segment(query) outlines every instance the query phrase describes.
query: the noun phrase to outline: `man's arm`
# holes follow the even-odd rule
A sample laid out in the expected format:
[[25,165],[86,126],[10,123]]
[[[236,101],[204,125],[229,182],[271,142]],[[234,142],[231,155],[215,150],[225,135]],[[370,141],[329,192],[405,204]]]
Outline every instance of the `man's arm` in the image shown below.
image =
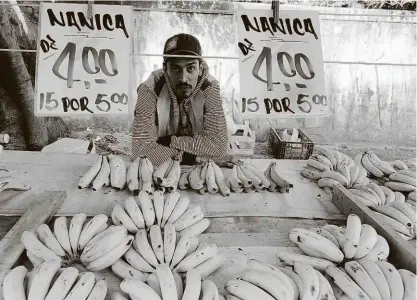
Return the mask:
[[226,155],[228,146],[228,141],[227,126],[221,98],[220,97],[220,92],[219,85],[216,83],[203,92],[205,100],[204,129],[203,133],[194,137],[186,136],[172,137],[170,147],[195,155],[202,156],[222,157]]
[[158,138],[157,133],[157,127],[155,123],[156,113],[156,102],[151,92],[146,85],[141,84],[138,89],[137,103],[136,103],[132,134],[132,158],[135,159],[141,155],[147,156],[154,165],[158,165],[177,154],[179,151],[162,145],[156,142]]

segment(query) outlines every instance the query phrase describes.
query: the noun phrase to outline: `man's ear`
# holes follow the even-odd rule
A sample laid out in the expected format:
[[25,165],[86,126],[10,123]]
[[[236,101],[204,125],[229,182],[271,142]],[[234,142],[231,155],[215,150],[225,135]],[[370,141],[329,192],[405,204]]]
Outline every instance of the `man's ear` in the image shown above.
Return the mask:
[[200,62],[199,67],[199,76],[202,76],[203,70],[202,64]]
[[167,67],[166,63],[163,63],[163,69],[165,73],[167,69]]

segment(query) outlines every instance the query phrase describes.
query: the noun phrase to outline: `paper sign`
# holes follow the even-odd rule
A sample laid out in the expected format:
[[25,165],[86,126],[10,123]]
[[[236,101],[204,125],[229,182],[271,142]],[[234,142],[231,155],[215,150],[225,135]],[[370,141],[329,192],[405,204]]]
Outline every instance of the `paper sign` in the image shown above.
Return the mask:
[[237,17],[239,62],[241,105],[242,114],[247,117],[254,116],[262,116],[274,118],[295,116],[300,117],[310,115],[330,113],[329,104],[330,100],[326,96],[324,80],[324,73],[318,12],[299,10],[280,10],[280,19],[278,23],[273,22],[272,10],[254,9],[245,9],[240,6]]
[[132,63],[131,55],[132,45],[131,31],[132,25],[132,6],[106,5],[92,5],[92,19],[87,16],[88,4],[45,3],[41,3],[40,9],[36,77],[35,116],[97,115],[125,115],[129,113],[132,100],[130,75]]

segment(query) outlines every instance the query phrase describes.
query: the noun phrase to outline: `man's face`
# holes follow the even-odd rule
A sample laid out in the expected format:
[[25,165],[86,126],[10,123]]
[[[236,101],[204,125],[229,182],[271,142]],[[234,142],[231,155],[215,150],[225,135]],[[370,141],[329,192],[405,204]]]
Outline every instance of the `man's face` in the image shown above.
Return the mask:
[[190,96],[194,90],[197,84],[199,75],[201,74],[199,61],[198,59],[182,58],[173,58],[167,61],[165,70],[167,73],[172,87],[176,96],[180,99],[184,99]]

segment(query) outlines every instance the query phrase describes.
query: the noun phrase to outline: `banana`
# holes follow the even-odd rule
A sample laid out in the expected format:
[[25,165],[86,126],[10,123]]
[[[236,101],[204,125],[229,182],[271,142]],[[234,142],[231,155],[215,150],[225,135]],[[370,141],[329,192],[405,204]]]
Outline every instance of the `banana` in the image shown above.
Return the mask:
[[208,280],[203,280],[202,284],[201,293],[201,300],[219,300],[219,296],[218,291],[216,286],[212,281]]
[[352,186],[354,187],[352,188],[357,189],[363,191],[367,193],[373,197],[377,202],[377,205],[382,205],[383,198],[382,200],[379,195],[370,187],[368,185],[360,184],[356,184]]
[[319,180],[321,177],[321,171],[316,171],[311,168],[307,166],[306,166],[301,170],[300,174],[304,177],[313,180]]
[[345,241],[346,241],[346,236],[342,229],[342,228],[339,227],[335,225],[326,224],[328,225],[324,225],[322,228],[330,232],[338,241],[340,248],[343,249]]
[[324,237],[312,231],[300,228],[295,228],[290,231],[289,236],[291,241],[292,241],[298,245],[304,245],[317,251],[321,254],[318,258],[323,258],[335,262],[341,262],[343,259],[343,254],[338,247],[334,245],[331,241]]
[[377,288],[382,299],[383,300],[388,300],[391,298],[390,295],[390,291],[389,286],[387,280],[383,274],[382,270],[379,267],[375,262],[370,261],[366,259],[362,259],[357,262],[365,269],[365,270],[372,279]]
[[122,243],[128,234],[127,230],[122,226],[111,226],[102,233],[98,235],[89,242],[84,249],[80,257],[81,262],[85,265],[90,263],[102,257],[113,250],[117,246]]
[[125,260],[133,267],[138,270],[142,272],[150,273],[154,272],[155,269],[140,255],[137,247],[135,243],[133,243],[133,250],[132,248],[127,251],[124,255]]
[[377,212],[378,212],[392,218],[396,220],[402,224],[407,228],[409,229],[413,229],[414,228],[413,223],[408,217],[398,210],[391,206],[385,205],[375,208]]
[[70,291],[76,281],[79,274],[79,272],[76,268],[72,267],[67,267],[69,268],[65,268],[55,281],[49,291],[45,299],[46,300],[64,300],[67,295]]
[[190,187],[188,179],[191,172],[197,166],[193,166],[181,174],[178,184],[178,188],[182,190],[184,190]]
[[9,271],[4,278],[4,281],[2,282],[3,288],[3,296],[4,300],[26,300],[25,289],[25,278],[28,271],[25,266],[18,266]]
[[334,266],[330,266],[326,269],[326,273],[330,278],[330,280],[334,282],[350,299],[356,299],[371,300],[369,296],[350,278],[347,274],[338,268]]
[[391,296],[391,300],[402,300],[404,296],[404,287],[403,282],[401,276],[396,268],[391,264],[387,262],[383,261],[377,261],[376,264],[378,265],[385,277],[389,286]]
[[379,186],[379,187],[383,192],[386,200],[385,201],[385,205],[389,205],[393,202],[395,201],[395,193],[390,189],[384,186]]
[[333,164],[331,165],[336,166],[338,162],[333,151],[330,149],[324,146],[320,146],[316,145],[314,147],[314,151],[323,155],[328,158],[328,160]]
[[113,154],[109,154],[108,156],[110,168],[110,176],[111,186],[117,189],[121,190],[125,187],[126,181],[126,165],[123,159],[119,156]]
[[369,161],[385,175],[389,175],[396,172],[396,170],[392,167],[384,162],[380,160],[374,152],[367,152],[369,153],[368,155]]
[[208,189],[205,187],[203,188],[198,191],[200,193],[198,194],[204,195],[208,193]]
[[208,228],[210,224],[210,220],[208,218],[204,218],[202,219],[196,223],[180,231],[180,234],[183,235],[197,236],[201,234]]
[[152,180],[148,180],[150,181],[143,181],[142,188],[142,190],[149,194],[150,195],[151,195],[155,192],[155,188]]
[[416,275],[409,271],[405,269],[399,269],[398,272],[399,272],[403,282],[404,288],[404,296],[403,300],[412,300],[416,299],[416,294],[417,296],[416,289]]
[[277,283],[281,283],[275,276],[271,276],[268,272],[257,270],[245,270],[241,275],[239,279],[243,280],[252,284],[260,288],[276,299],[289,299],[288,290],[284,286]]
[[120,258],[114,262],[111,266],[111,268],[112,272],[120,278],[123,279],[137,279],[143,281],[145,281],[147,277],[142,271],[136,269],[129,264],[124,261]]
[[319,279],[314,269],[310,265],[295,261],[294,266],[294,270],[300,277],[303,284],[303,289],[302,287],[303,292],[301,298],[307,300],[313,300],[317,299],[319,291]]
[[209,161],[208,161],[201,166],[200,178],[203,180],[205,185],[206,185],[207,170],[209,165]]
[[242,170],[242,171],[245,177],[252,181],[252,184],[255,188],[259,188],[263,186],[262,181],[259,177],[258,177],[251,171],[247,168],[246,168],[245,164],[243,164],[238,167]]
[[218,250],[217,245],[214,244],[210,245],[205,245],[200,247],[196,251],[192,253],[181,261],[174,270],[174,271],[179,272],[185,272],[199,265],[210,258],[216,255],[217,255]]
[[203,181],[201,177],[200,176],[201,170],[201,166],[195,166],[190,172],[188,179],[190,187],[195,190],[199,190],[203,188],[205,185],[205,177]]
[[126,279],[121,282],[120,287],[121,290],[132,298],[136,300],[136,299],[157,300],[161,300],[161,298],[150,286],[143,282],[139,280],[131,280],[133,279],[126,280]]
[[164,263],[164,246],[162,234],[161,229],[158,225],[152,225],[150,228],[150,237],[151,245],[155,255],[160,263]]
[[318,182],[318,186],[324,188],[326,187],[333,188],[333,186],[340,183],[340,182],[330,178],[321,178]]
[[[125,223],[129,226],[133,233],[137,232],[140,229],[144,229],[145,227],[145,222],[143,214],[136,201],[132,196],[130,196],[125,199],[124,203],[125,209],[129,219],[127,219],[123,212],[119,213],[125,218]],[[116,219],[118,219],[116,215],[115,214]],[[155,196],[154,194],[154,198],[158,196]],[[116,208],[113,208],[113,212],[114,210]],[[124,225],[126,228],[128,227]]]
[[203,213],[200,205],[195,204],[191,204],[190,206],[189,204],[187,211],[176,221],[172,224],[175,226],[176,231],[180,231],[195,224],[204,218],[204,214]]
[[386,260],[389,255],[389,246],[386,240],[382,236],[378,235],[377,237],[377,241],[375,245],[367,255],[363,257],[363,259],[371,261]]
[[202,279],[206,278],[218,269],[219,269],[221,265],[225,262],[225,258],[221,255],[217,255],[210,258],[204,262],[192,269],[199,273]]
[[21,236],[21,240],[26,250],[30,252],[37,257],[45,261],[56,261],[60,262],[61,258],[51,250],[41,243],[34,233],[30,231],[24,231]]
[[321,258],[310,257],[310,256],[300,254],[296,253],[277,253],[277,257],[280,261],[285,263],[288,265],[293,266],[295,262],[301,262],[301,263],[310,265],[314,268],[320,271],[324,271],[329,265],[334,265],[334,263],[328,260]]
[[93,289],[96,279],[94,273],[90,272],[85,272],[71,290],[67,297],[66,296],[65,300],[75,300],[86,299]]
[[139,190],[139,166],[141,159],[139,155],[131,164],[128,169],[126,179],[127,177],[127,184],[128,188],[133,194],[135,196],[138,194]]
[[[373,212],[383,225],[389,226],[394,230],[399,232],[405,235],[411,236],[412,237],[414,233],[413,234],[412,229],[406,227],[406,226],[395,219],[392,218],[384,214],[379,213],[377,212]],[[407,221],[410,222],[412,221]]]
[[138,199],[140,207],[141,210],[143,215],[146,227],[149,227],[153,225],[155,221],[155,210],[152,201],[147,193],[143,191],[140,191],[138,195]]
[[416,170],[417,165],[415,161],[408,159],[406,160],[404,160],[404,162],[407,166],[408,168]]
[[313,152],[313,153],[309,158],[317,161],[323,164],[328,166],[330,170],[333,170],[333,165],[331,161],[325,156],[321,154]]
[[59,217],[55,220],[54,225],[54,234],[63,249],[72,257],[73,255],[70,242],[69,236],[69,232],[67,222],[67,218],[65,217]]
[[401,182],[393,181],[389,181],[384,184],[384,185],[394,191],[405,192],[412,192],[416,190],[416,187],[412,185]]
[[165,224],[164,231],[164,247],[163,251],[164,253],[165,263],[170,264],[175,251],[175,243],[177,239],[177,233],[173,224],[169,222]]
[[182,235],[184,236],[181,236],[175,249],[173,257],[170,265],[172,269],[174,267],[183,260],[191,246],[191,241],[193,238],[192,236],[188,236]]
[[151,161],[145,156],[143,157],[142,157],[140,161],[138,173],[144,182],[152,182],[153,180],[153,176],[154,168]]
[[368,153],[365,153],[362,158],[362,164],[367,171],[377,178],[382,178],[384,175],[384,173],[370,162]]
[[361,222],[360,218],[356,215],[351,213],[348,217],[347,221],[346,234],[346,238],[345,242],[343,246],[343,252],[345,256],[346,259],[350,259],[353,258],[357,250],[361,234]]
[[350,176],[351,180],[349,185],[351,186],[355,184],[357,181],[359,177],[360,169],[360,167],[355,164],[350,169]]
[[95,178],[92,183],[92,187],[95,192],[105,186],[110,175],[110,166],[106,156],[103,156],[100,170]]
[[108,217],[104,214],[99,214],[95,216],[94,216],[90,221],[86,223],[81,232],[78,243],[78,251],[82,251],[88,242],[95,236],[107,229],[107,223]]
[[107,285],[106,281],[103,279],[98,281],[97,281],[87,299],[85,300],[105,300],[107,293],[108,288]]
[[394,202],[389,205],[406,216],[410,219],[413,225],[414,231],[416,231],[417,229],[417,217],[416,212],[411,209],[404,204],[405,203]]
[[243,188],[248,188],[252,186],[252,180],[251,180],[245,176],[245,175],[240,167],[241,166],[236,166],[237,174],[238,179],[243,183]]
[[201,280],[202,279],[198,271],[191,269],[186,274],[185,288],[182,299],[180,300],[194,300],[199,299],[200,294],[202,285]]
[[256,192],[256,188],[254,186],[250,186],[252,187],[244,188],[244,191],[247,193],[255,193]]
[[339,247],[339,245],[338,241],[335,236],[334,236],[328,231],[322,228],[310,228],[309,230],[314,232],[328,239],[329,240],[338,247]]
[[416,187],[416,179],[412,177],[402,174],[396,173],[392,173],[389,177],[389,178],[391,181],[400,182]]
[[28,299],[33,300],[44,300],[48,292],[51,283],[54,276],[57,272],[61,265],[59,261],[44,261],[36,271],[32,280],[31,286],[30,286],[28,294]]
[[416,179],[417,173],[415,171],[409,170],[401,170],[396,173],[400,174],[405,175],[413,178]]
[[174,223],[186,212],[190,202],[188,197],[183,197],[181,198],[180,198],[168,219],[167,218],[167,223]]
[[83,189],[89,187],[90,185],[96,177],[97,175],[100,171],[102,163],[103,157],[102,155],[99,155],[95,161],[92,166],[78,182],[78,187],[79,189]]
[[85,222],[87,217],[85,213],[78,213],[73,216],[73,217],[70,223],[69,230],[69,238],[72,251],[72,252],[74,256],[78,256],[78,246],[79,240],[83,225]]
[[416,193],[415,191],[408,194],[407,200],[411,200],[415,202],[416,202]]
[[367,172],[365,168],[361,168],[360,166],[359,174],[357,179],[355,183],[360,184],[364,184],[364,183],[367,179]]
[[258,168],[253,165],[249,163],[245,163],[244,165],[246,169],[247,169],[250,171],[257,177],[261,180],[262,184],[263,187],[268,188],[269,188],[270,184],[270,180],[265,176],[263,172],[261,172]]
[[180,198],[180,194],[177,192],[172,192],[174,193],[170,193],[166,200],[164,204],[162,222],[162,226],[164,226],[170,217],[176,206]]
[[179,300],[178,298],[178,294],[176,289],[176,285],[175,281],[174,276],[169,267],[167,264],[162,264],[156,267],[156,274],[160,283],[161,291],[162,295],[162,299],[171,300]]
[[378,196],[381,200],[381,205],[385,205],[386,201],[387,200],[384,192],[383,189],[380,188],[382,187],[374,183],[370,183],[366,185],[373,190]]
[[169,171],[166,175],[165,178],[163,178],[161,183],[159,184],[163,187],[167,187],[166,188],[170,187],[177,186],[179,180],[181,175],[181,171],[180,164],[179,160],[175,159],[172,159],[172,163],[171,167]]
[[235,296],[243,300],[251,300],[255,299],[270,300],[276,300],[270,295],[264,291],[260,288],[252,284],[242,280],[229,280],[226,285],[225,287],[226,291]]
[[416,211],[416,202],[409,200],[407,200],[405,201],[406,205],[407,205],[415,211]]
[[26,255],[27,257],[34,267],[34,268],[40,265],[45,261],[41,259],[30,252],[31,251],[26,250]]
[[238,174],[238,166],[235,164],[234,164],[231,171],[227,177],[226,178],[230,185],[230,189],[233,191],[238,189],[243,188],[243,182],[239,179]]
[[151,246],[148,241],[147,237],[147,233],[146,230],[142,229],[136,233],[135,239],[135,243],[138,251],[141,256],[151,265],[155,267],[158,265],[158,262],[154,252],[153,251]]
[[223,172],[219,166],[213,162],[211,162],[212,167],[214,171],[216,185],[217,185],[222,195],[227,197],[228,196],[230,195],[230,188],[227,186]]
[[207,163],[207,167],[205,180],[207,187],[209,193],[217,193],[219,189],[218,184],[217,186],[214,169],[210,161],[208,162]]
[[168,170],[168,168],[170,168],[172,163],[172,159],[170,158],[164,162],[157,167],[154,172],[153,175],[154,182],[159,185],[163,182],[163,180],[166,176],[166,174]]
[[99,271],[103,270],[108,267],[112,265],[116,260],[123,256],[126,251],[130,248],[133,242],[134,238],[132,235],[127,235],[121,243],[115,244],[118,245],[113,248],[113,249],[106,253],[102,256],[90,262],[85,266],[88,270],[96,272]]
[[371,226],[367,224],[362,224],[361,227],[360,237],[354,258],[355,259],[360,259],[366,256],[373,249],[376,244],[378,239],[378,235],[375,229]]
[[345,186],[348,186],[349,183],[347,178],[345,176],[338,172],[334,171],[325,171],[321,173],[321,178],[329,178],[339,182],[340,183]]
[[344,159],[343,158],[342,153],[336,150],[331,149],[331,151],[334,156],[336,160],[335,159],[335,164],[333,164],[333,168],[336,169],[339,164],[343,163]]
[[280,187],[286,187],[284,188],[290,187],[288,188],[293,188],[293,184],[292,184],[280,176],[277,169],[277,165],[276,162],[272,162],[271,165],[270,174],[271,178],[274,182],[276,184]]
[[379,292],[377,287],[371,278],[363,267],[356,261],[349,261],[351,262],[346,262],[344,266],[346,271],[350,276],[363,291],[373,300],[383,300]]
[[315,274],[316,273],[319,280],[319,291],[318,295],[317,300],[335,300],[336,298],[333,291],[332,287],[329,282],[319,271],[315,270]]
[[45,246],[51,250],[58,256],[65,257],[66,255],[65,251],[64,251],[56,238],[47,224],[41,224],[37,229],[37,233],[39,241],[45,245]]
[[400,170],[406,170],[410,169],[408,167],[403,161],[399,160],[395,160],[394,163],[394,168]]
[[361,202],[364,205],[370,207],[375,207],[379,205],[379,203],[377,199],[372,195],[362,190],[354,189],[356,188],[352,188],[348,190],[352,195],[353,193],[354,198]]
[[347,166],[343,164],[339,164],[336,169],[338,170],[336,171],[343,175],[346,179],[347,183],[347,185],[350,185],[351,181],[350,171],[350,167]]
[[162,298],[162,294],[161,287],[158,277],[156,274],[157,273],[154,273],[150,274],[146,281],[147,284]]

